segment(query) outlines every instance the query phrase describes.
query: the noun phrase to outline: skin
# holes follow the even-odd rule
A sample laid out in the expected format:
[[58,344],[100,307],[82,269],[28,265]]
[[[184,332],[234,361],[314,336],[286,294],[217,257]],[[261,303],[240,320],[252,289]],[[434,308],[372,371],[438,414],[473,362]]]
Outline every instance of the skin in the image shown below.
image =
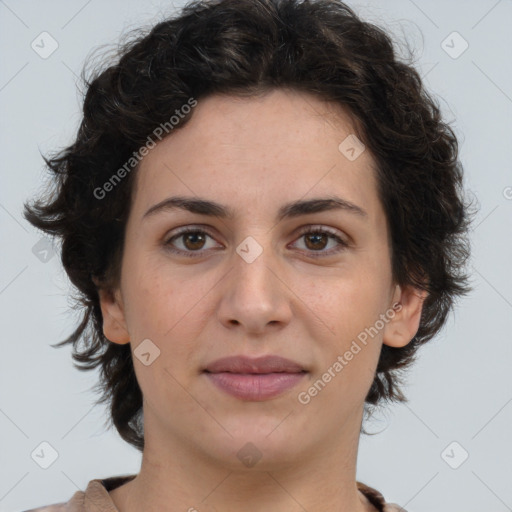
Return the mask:
[[[151,511],[220,511],[277,512],[320,511],[359,512],[376,510],[356,488],[356,461],[365,397],[373,380],[382,344],[398,348],[407,345],[418,330],[424,293],[416,289],[398,286],[392,280],[388,225],[377,193],[373,159],[368,149],[352,162],[337,147],[354,130],[344,110],[306,93],[277,88],[262,97],[240,98],[215,94],[199,101],[190,122],[156,145],[141,162],[127,226],[119,288],[100,291],[105,336],[114,343],[131,343],[132,352],[147,338],[159,348],[160,355],[147,367],[134,355],[134,367],[144,398],[145,446],[140,474],[132,481],[109,493],[120,512]],[[277,397],[263,401],[242,401],[217,389],[201,371],[217,358],[241,354],[253,357],[274,353],[298,362],[309,371],[299,385]],[[306,406],[297,398],[325,373],[365,328],[369,328],[398,301],[402,306],[386,324]],[[336,195],[365,209],[366,217],[342,210],[322,211],[276,222],[276,213],[284,203]],[[142,218],[147,210],[170,196],[202,197],[234,209],[234,219],[222,219],[173,208]],[[164,245],[181,226],[209,230],[202,240],[184,236],[174,238],[173,247],[200,255],[189,257],[171,253]],[[250,235],[264,251],[249,264],[235,250]],[[350,244],[344,248],[327,235],[316,240],[299,232],[304,227],[329,228]],[[250,441],[263,456],[253,467],[243,465],[236,453]]]

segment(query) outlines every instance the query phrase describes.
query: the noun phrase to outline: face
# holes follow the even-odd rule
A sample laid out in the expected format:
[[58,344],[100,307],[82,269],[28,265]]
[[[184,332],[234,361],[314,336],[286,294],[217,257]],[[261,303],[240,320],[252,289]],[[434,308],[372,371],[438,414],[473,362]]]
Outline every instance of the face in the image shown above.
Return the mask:
[[[105,334],[113,343],[131,343],[136,375],[143,394],[146,435],[165,448],[193,446],[195,453],[231,467],[240,467],[241,453],[264,454],[260,464],[271,466],[331,450],[352,435],[358,437],[365,396],[370,388],[383,343],[397,347],[407,345],[417,330],[421,311],[419,295],[393,284],[388,230],[385,213],[378,198],[373,156],[366,149],[356,157],[342,143],[354,131],[342,109],[300,92],[276,90],[260,98],[246,98],[215,95],[199,101],[188,124],[157,144],[143,160],[136,176],[136,186],[128,221],[119,289],[101,295]],[[228,368],[211,366],[217,360],[232,356],[258,357],[277,356],[293,361],[298,367],[259,367],[252,362]],[[199,207],[173,205],[169,200],[177,197],[216,203]]]

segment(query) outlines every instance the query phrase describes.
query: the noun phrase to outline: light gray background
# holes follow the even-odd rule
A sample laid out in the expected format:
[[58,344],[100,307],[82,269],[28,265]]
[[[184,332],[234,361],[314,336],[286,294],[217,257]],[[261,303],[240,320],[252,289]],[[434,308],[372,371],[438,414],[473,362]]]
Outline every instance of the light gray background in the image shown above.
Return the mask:
[[[362,2],[348,1],[362,17],[406,38],[417,50],[418,66],[428,88],[440,99],[442,110],[459,137],[467,187],[479,198],[480,209],[472,236],[473,244],[472,273],[475,292],[460,302],[443,333],[420,351],[420,360],[409,375],[409,404],[391,407],[366,428],[381,434],[361,437],[357,478],[383,492],[388,501],[395,501],[411,512],[473,511],[512,511],[512,403],[511,368],[512,258],[512,58],[512,0],[433,1],[403,0]],[[76,320],[67,303],[68,282],[56,255],[44,264],[44,254],[36,248],[41,236],[21,216],[22,202],[41,190],[44,174],[41,154],[70,143],[80,120],[76,79],[90,50],[99,45],[115,43],[126,30],[158,21],[183,3],[158,1],[30,1],[0,0],[0,36],[2,63],[0,74],[1,172],[0,203],[1,254],[0,279],[0,309],[2,333],[0,365],[0,511],[15,512],[68,499],[78,489],[84,489],[90,479],[138,472],[141,455],[104,426],[105,410],[92,404],[96,396],[90,390],[96,380],[96,372],[82,373],[72,367],[69,347],[56,349],[49,347],[69,334]],[[29,455],[44,440],[57,450],[59,457],[47,470],[39,467]],[[30,46],[43,30],[49,32],[60,46],[51,56],[44,60]],[[470,44],[467,50],[454,60],[442,47],[443,41],[455,30]],[[463,448],[470,456],[457,470],[446,464],[460,459]],[[441,454],[452,441],[459,443],[445,458]],[[456,51],[461,41],[448,39]]]

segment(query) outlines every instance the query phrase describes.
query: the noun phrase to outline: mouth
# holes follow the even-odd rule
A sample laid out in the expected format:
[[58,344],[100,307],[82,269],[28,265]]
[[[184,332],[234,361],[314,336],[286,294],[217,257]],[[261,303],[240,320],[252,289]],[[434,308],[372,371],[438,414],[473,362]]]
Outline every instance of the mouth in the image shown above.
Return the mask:
[[203,371],[207,378],[220,390],[239,399],[249,401],[261,401],[273,398],[296,386],[305,376],[308,372],[299,363],[277,356],[265,356],[255,359],[243,356],[234,356],[220,359],[208,365]]
[[232,356],[219,359],[209,364],[205,367],[205,371],[212,373],[217,373],[224,372],[246,374],[292,373],[299,373],[305,371],[305,368],[295,361],[278,356],[272,355],[268,355],[255,358],[240,355],[238,356]]

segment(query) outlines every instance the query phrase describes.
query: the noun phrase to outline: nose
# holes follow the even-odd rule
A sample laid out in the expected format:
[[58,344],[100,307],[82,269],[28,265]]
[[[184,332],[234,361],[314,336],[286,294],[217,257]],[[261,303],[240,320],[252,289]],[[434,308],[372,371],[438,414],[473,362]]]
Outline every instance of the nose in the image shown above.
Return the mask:
[[[290,322],[292,312],[290,301],[293,294],[287,285],[284,273],[270,247],[266,248],[254,259],[245,256],[243,243],[238,252],[233,255],[233,266],[223,280],[220,292],[221,297],[218,309],[218,317],[222,324],[227,328],[233,329],[236,325],[247,333],[260,334],[282,328]],[[249,251],[255,249],[249,245]]]

